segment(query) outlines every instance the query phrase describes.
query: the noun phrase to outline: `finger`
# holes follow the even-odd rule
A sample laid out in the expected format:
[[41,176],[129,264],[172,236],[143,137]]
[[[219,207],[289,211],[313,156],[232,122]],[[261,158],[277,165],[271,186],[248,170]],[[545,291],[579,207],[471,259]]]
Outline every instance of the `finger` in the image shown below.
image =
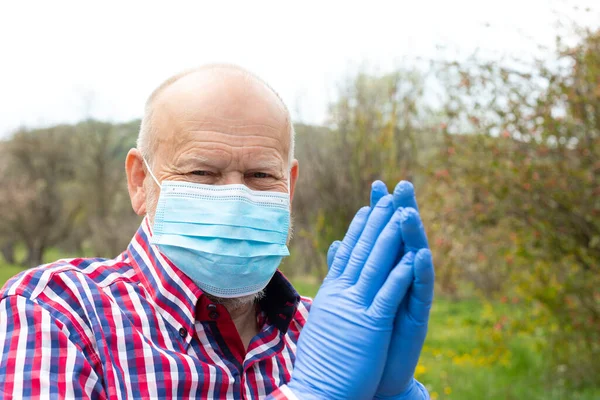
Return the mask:
[[400,262],[392,270],[378,293],[376,294],[371,306],[372,310],[380,315],[396,315],[402,301],[405,297],[414,279],[413,267],[415,256],[415,252],[408,252],[402,258]]
[[401,214],[402,237],[405,248],[405,252],[411,251],[415,252],[423,248],[428,248],[428,244],[425,231],[421,219],[417,210],[413,208],[403,208]]
[[433,301],[434,291],[434,270],[431,252],[429,249],[421,249],[416,253],[414,265],[414,280],[408,298],[408,312],[412,319],[418,323],[424,324],[428,322],[430,309]]
[[[411,182],[403,180],[398,183],[394,189],[393,193],[394,199],[394,208],[407,208],[409,207],[418,210],[415,194],[414,187]],[[404,242],[402,245],[402,250],[399,254],[397,261],[398,263],[400,260],[400,258],[409,250],[404,248]]]
[[327,262],[328,268],[331,268],[335,255],[336,254],[338,249],[342,242],[338,240],[335,240],[330,246],[328,250],[327,257]]
[[370,204],[371,208],[373,208],[378,202],[382,197],[388,194],[388,190],[387,187],[384,182],[378,180],[373,182],[371,187]]
[[391,195],[387,195],[382,198],[372,210],[370,214],[366,225],[356,245],[352,251],[350,258],[344,271],[341,277],[351,285],[355,283],[377,239],[394,213],[393,200]]
[[394,207],[397,208],[404,207],[402,208],[410,207],[418,210],[415,194],[414,187],[409,181],[405,181],[403,180],[398,183],[394,189],[393,193],[394,199]]
[[346,266],[353,250],[364,229],[371,211],[370,207],[365,206],[358,211],[351,223],[346,234],[333,259],[326,279],[335,279],[342,273]]
[[361,273],[355,287],[358,294],[365,302],[365,304],[371,304],[375,296],[386,280],[391,270],[396,264],[396,260],[401,247],[402,234],[401,227],[401,210],[396,210],[394,214],[386,226],[377,239]]

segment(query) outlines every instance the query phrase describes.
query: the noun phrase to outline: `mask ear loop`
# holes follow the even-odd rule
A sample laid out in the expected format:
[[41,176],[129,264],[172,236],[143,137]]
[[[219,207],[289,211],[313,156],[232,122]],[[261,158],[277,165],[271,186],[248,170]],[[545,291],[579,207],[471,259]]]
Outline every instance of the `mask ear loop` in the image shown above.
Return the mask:
[[161,185],[153,173],[152,170],[149,165],[145,158],[145,157],[142,156],[143,161],[147,168],[149,173],[155,182],[160,188],[161,186]]

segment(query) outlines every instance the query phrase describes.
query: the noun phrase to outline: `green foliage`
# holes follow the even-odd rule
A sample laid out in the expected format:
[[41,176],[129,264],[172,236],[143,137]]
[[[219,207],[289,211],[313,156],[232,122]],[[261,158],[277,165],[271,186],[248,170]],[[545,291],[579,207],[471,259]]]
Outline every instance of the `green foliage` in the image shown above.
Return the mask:
[[[561,46],[555,62],[515,63],[492,63],[473,58],[464,63],[435,64],[430,74],[405,68],[389,74],[360,73],[341,85],[336,102],[331,105],[327,127],[297,125],[296,155],[300,162],[300,179],[293,198],[294,228],[291,256],[281,267],[310,296],[327,271],[326,252],[332,241],[341,239],[356,210],[367,203],[371,181],[381,178],[391,188],[401,179],[413,180],[436,264],[436,291],[446,299],[435,303],[431,332],[418,374],[431,383],[433,398],[473,398],[473,392],[488,398],[564,398],[573,393],[571,387],[600,387],[600,200],[600,32],[585,32],[578,47]],[[110,257],[123,250],[140,221],[130,209],[123,168],[126,151],[134,145],[139,121],[118,125],[86,120],[78,125],[18,131],[13,138],[0,144],[0,251],[7,263],[32,265],[49,257],[48,250],[77,255],[91,254]],[[429,89],[437,88],[442,107],[431,109]],[[569,398],[593,398],[597,391],[584,389]]]
[[[447,106],[450,126],[459,127],[463,121],[470,121],[469,135],[445,134],[445,144],[435,165],[438,169],[434,176],[437,205],[444,210],[443,223],[434,226],[434,243],[447,246],[437,258],[443,260],[439,276],[442,285],[469,278],[486,295],[500,294],[517,295],[530,307],[537,310],[538,315],[524,315],[518,325],[527,329],[532,324],[546,323],[553,364],[573,385],[597,383],[600,373],[600,295],[600,173],[600,73],[600,32],[584,38],[580,47],[564,50],[559,57],[561,67],[553,70],[540,66],[532,73],[525,74],[496,65],[454,66],[454,73],[447,74],[449,93]],[[455,272],[457,247],[469,268]],[[467,107],[465,99],[480,100],[474,93],[487,94],[479,106]],[[454,242],[446,244],[444,239],[450,232]]]
[[138,225],[140,218],[133,213],[127,191],[124,163],[128,151],[135,146],[139,125],[139,121],[116,125],[99,121],[87,120],[76,125],[78,144],[78,160],[77,179],[82,196],[86,198],[78,225],[78,230],[74,236],[86,239],[81,243],[76,243],[76,247],[93,249],[96,255],[113,257],[123,251]]
[[[483,62],[473,57],[468,63],[443,65],[434,70],[437,81],[444,91],[442,111],[427,110],[422,97],[427,77],[405,70],[389,75],[373,76],[359,74],[340,90],[339,101],[331,107],[331,129],[313,138],[320,145],[298,153],[310,161],[302,172],[310,178],[297,190],[300,206],[295,245],[304,250],[292,263],[313,263],[312,271],[322,278],[326,272],[325,255],[331,241],[341,239],[354,212],[368,201],[369,184],[377,178],[391,185],[406,177],[415,181],[422,216],[427,227],[436,263],[438,291],[454,298],[477,297],[494,300],[487,316],[480,316],[478,336],[489,339],[490,355],[480,360],[499,365],[521,334],[534,336],[531,346],[545,352],[542,374],[538,369],[537,382],[556,380],[563,382],[566,394],[568,387],[598,385],[600,346],[600,147],[600,33],[589,33],[576,48],[562,49],[555,63],[512,66]],[[525,312],[515,311],[494,320],[499,303],[511,301]]]
[[370,184],[377,179],[382,179],[392,187],[401,179],[416,178],[419,148],[427,132],[421,133],[422,119],[421,114],[425,112],[423,97],[424,79],[414,71],[407,70],[380,76],[370,76],[362,72],[341,89],[340,100],[331,107],[331,129],[319,130],[301,127],[297,131],[297,155],[301,163],[300,182],[294,198],[295,229],[296,237],[293,246],[303,249],[301,259],[294,260],[294,267],[304,271],[311,270],[321,278],[325,276],[326,270],[325,255],[331,242],[342,237],[350,221],[357,209],[368,203]]
[[[0,143],[0,249],[6,261],[33,267],[42,263],[49,248],[58,247],[78,255],[91,253],[102,256],[113,257],[124,249],[139,223],[139,218],[132,212],[126,188],[126,180],[123,166],[127,151],[134,146],[137,133],[138,121],[117,125],[90,120],[73,125],[62,125],[35,130],[21,129],[9,140]],[[20,245],[25,246],[25,257],[17,257],[16,253]]]
[[68,194],[74,189],[73,180],[76,169],[68,151],[73,145],[73,126],[57,126],[35,131],[23,129],[16,133],[13,138],[2,147],[3,152],[0,194],[0,236],[12,241],[16,238],[25,244],[28,250],[26,265],[33,266],[40,263],[45,249],[58,243],[68,234],[81,207],[80,200]]

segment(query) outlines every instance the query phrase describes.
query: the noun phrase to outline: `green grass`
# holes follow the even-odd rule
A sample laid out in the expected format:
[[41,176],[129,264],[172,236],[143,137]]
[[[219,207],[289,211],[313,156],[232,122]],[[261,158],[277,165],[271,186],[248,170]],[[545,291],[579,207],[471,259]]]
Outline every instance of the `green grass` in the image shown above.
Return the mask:
[[[482,303],[476,300],[453,301],[436,297],[432,311],[428,336],[421,357],[416,376],[429,390],[432,400],[448,400],[452,399],[469,400],[523,400],[587,400],[600,399],[600,388],[592,388],[576,391],[568,388],[565,381],[558,380],[550,381],[547,377],[549,358],[537,345],[539,338],[522,334],[506,341],[501,341],[494,337],[494,326],[489,321],[493,318],[486,318],[486,309]],[[313,280],[297,279],[293,283],[302,295],[315,296],[319,284]],[[522,313],[529,312],[518,305],[495,305],[494,310],[504,313],[518,312]]]
[[[549,354],[544,353],[543,347],[538,346],[539,338],[523,334],[503,340],[495,338],[495,328],[482,326],[481,319],[485,312],[483,305],[475,300],[466,300],[455,302],[442,299],[436,299],[432,312],[429,332],[420,362],[418,377],[429,388],[433,398],[448,399],[550,399],[600,399],[600,388],[580,391],[576,392],[569,388],[564,380],[549,381],[548,376]],[[517,312],[527,312],[521,309]]]
[[[546,378],[549,364],[548,356],[536,344],[541,339],[522,334],[507,341],[498,341],[494,336],[494,328],[490,324],[490,318],[486,318],[486,310],[482,304],[475,300],[453,301],[437,297],[432,310],[429,332],[416,373],[417,379],[427,386],[433,400],[469,399],[502,400],[564,400],[587,400],[600,399],[600,388],[590,388],[578,391],[574,391],[568,388],[565,381],[559,380],[550,381]],[[302,295],[314,297],[319,287],[319,282],[314,279],[294,279],[294,285]],[[19,267],[4,265],[0,261],[0,285],[23,269]],[[494,310],[508,313],[513,312],[529,312],[514,305],[500,305]]]
[[[26,269],[16,265],[7,264],[0,254],[0,287],[2,287],[7,280]],[[56,261],[62,258],[70,258],[71,256],[66,255],[58,249],[50,248],[45,253],[43,259],[43,263],[48,263]],[[20,245],[16,249],[16,256],[17,262],[25,259],[25,255],[26,251],[24,247]]]
[[20,267],[3,264],[0,261],[0,287],[3,286],[6,281],[23,270],[24,269]]

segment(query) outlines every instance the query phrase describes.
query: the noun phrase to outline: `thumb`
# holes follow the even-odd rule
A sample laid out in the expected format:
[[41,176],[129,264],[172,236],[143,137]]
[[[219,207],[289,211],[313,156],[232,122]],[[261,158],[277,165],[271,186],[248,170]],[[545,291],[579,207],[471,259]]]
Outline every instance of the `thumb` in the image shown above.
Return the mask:
[[388,190],[387,187],[383,181],[377,180],[372,183],[371,189],[370,200],[370,204],[371,208],[375,207],[375,206],[381,198],[388,194]]
[[434,294],[434,282],[435,276],[432,255],[429,249],[421,249],[416,253],[414,268],[414,275],[415,275],[407,305],[408,311],[414,321],[418,324],[427,324]]
[[330,269],[338,249],[341,244],[341,241],[337,240],[330,245],[327,255],[327,261],[328,269]]

